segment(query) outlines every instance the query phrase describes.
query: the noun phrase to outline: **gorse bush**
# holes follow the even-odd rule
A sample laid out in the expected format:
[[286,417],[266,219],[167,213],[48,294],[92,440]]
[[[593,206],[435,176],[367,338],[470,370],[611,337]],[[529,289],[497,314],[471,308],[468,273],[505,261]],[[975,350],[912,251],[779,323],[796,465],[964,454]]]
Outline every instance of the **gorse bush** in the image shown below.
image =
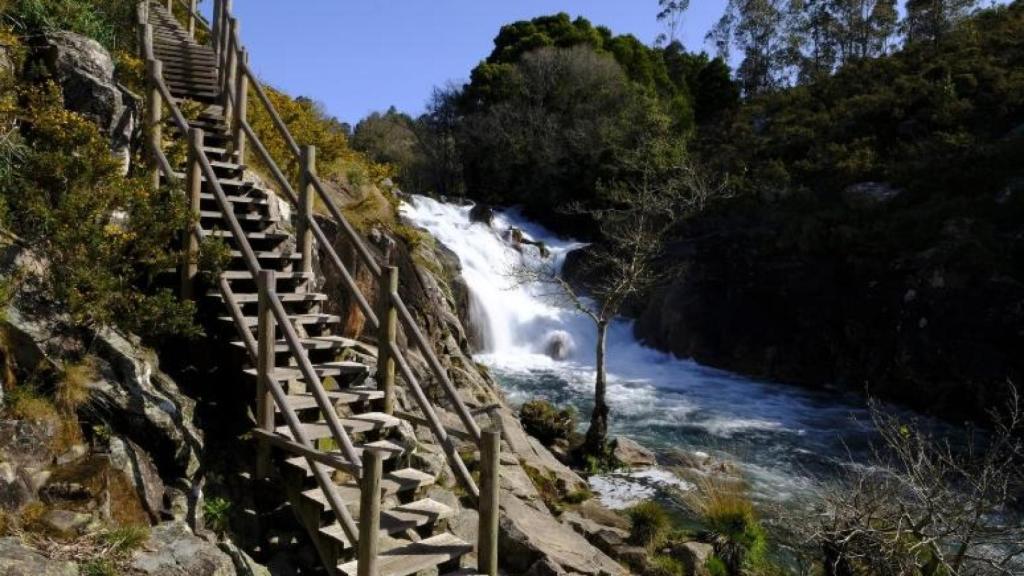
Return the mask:
[[0,193],[4,227],[14,232],[47,262],[38,279],[46,297],[64,306],[74,324],[84,327],[114,325],[148,336],[199,333],[192,321],[194,304],[179,301],[169,290],[152,287],[157,273],[176,266],[181,256],[168,248],[190,217],[183,196],[168,189],[152,189],[146,178],[121,176],[119,163],[110,153],[108,144],[95,125],[83,117],[64,109],[59,88],[53,83],[20,88],[21,106],[3,110],[20,125],[24,151],[15,158],[8,181]]

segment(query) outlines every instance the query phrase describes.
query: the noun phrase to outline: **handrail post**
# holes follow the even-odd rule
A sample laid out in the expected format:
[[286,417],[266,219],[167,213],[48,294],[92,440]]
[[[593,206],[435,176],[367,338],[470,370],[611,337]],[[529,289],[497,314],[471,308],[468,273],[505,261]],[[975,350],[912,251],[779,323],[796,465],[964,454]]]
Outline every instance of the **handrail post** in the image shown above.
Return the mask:
[[498,539],[500,500],[499,479],[500,432],[488,430],[481,433],[480,449],[481,455],[480,482],[478,544],[478,561],[477,572],[489,576],[498,576]]
[[[271,305],[271,294],[276,291],[276,279],[274,270],[261,270],[258,275],[257,373],[257,426],[267,432],[274,432],[274,400],[268,380],[274,377],[275,357],[275,319]],[[257,475],[261,479],[269,476],[271,464],[270,444],[261,441],[258,452]]]
[[389,343],[396,342],[398,317],[397,310],[393,303],[392,294],[397,293],[399,286],[398,268],[394,266],[388,266],[383,269],[379,291],[380,308],[378,315],[379,322],[377,380],[384,393],[384,402],[383,413],[393,416],[395,403],[395,381],[396,367],[394,359],[391,355]]
[[299,201],[299,211],[297,229],[297,239],[302,259],[301,263],[303,272],[312,273],[313,237],[311,223],[313,216],[314,191],[311,176],[316,176],[316,148],[311,145],[303,146],[301,153]]
[[190,38],[195,39],[196,25],[196,20],[195,15],[197,8],[197,0],[190,0],[189,4],[188,25],[188,33]]
[[173,18],[173,10],[174,0],[166,0],[166,8],[167,10],[171,15]]
[[230,23],[232,10],[232,0],[222,0],[221,16],[221,20],[219,32],[220,36],[219,45],[218,62],[219,78],[220,84],[223,88],[226,74],[227,55],[229,48]]
[[[158,60],[148,60],[147,65],[149,92],[148,105],[146,119],[146,126],[148,130],[148,145],[150,149],[150,167],[152,171],[153,184],[154,188],[158,188],[160,184],[160,174],[157,156],[162,148],[162,110],[163,106],[162,95],[157,85],[158,79],[162,77],[162,63]],[[147,28],[152,29],[148,24]]]
[[218,62],[219,64],[220,44],[220,32],[223,4],[222,0],[214,0],[213,14],[211,26],[211,38],[210,38],[215,55],[218,57]]
[[222,102],[224,118],[230,120],[233,116],[233,92],[235,88],[238,59],[238,47],[236,43],[238,36],[240,25],[237,19],[230,17],[228,28],[227,51],[228,49],[223,88],[223,102]]
[[232,127],[234,134],[234,151],[239,165],[245,165],[245,134],[242,128],[242,124],[247,121],[249,79],[244,66],[248,61],[247,50],[241,49],[238,52],[239,64],[237,74],[237,83],[235,93],[236,100]]
[[195,283],[198,273],[199,243],[198,239],[202,181],[202,172],[198,157],[202,150],[204,142],[204,130],[197,128],[192,128],[189,133],[188,165],[187,169],[186,182],[188,193],[190,217],[184,232],[183,245],[185,249],[183,257],[181,295],[182,300],[191,300],[195,293]]
[[357,576],[378,576],[378,558],[380,523],[382,462],[382,455],[374,450],[368,449],[363,452],[362,460],[363,466],[363,473],[360,483],[360,511]]

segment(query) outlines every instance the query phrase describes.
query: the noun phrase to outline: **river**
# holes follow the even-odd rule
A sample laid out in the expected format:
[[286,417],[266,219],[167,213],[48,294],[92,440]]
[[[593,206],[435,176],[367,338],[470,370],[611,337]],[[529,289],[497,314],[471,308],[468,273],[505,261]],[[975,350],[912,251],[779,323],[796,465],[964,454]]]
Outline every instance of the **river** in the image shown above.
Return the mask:
[[[620,319],[608,330],[609,400],[613,433],[628,436],[662,454],[679,449],[728,462],[740,470],[756,500],[777,503],[801,502],[842,466],[866,459],[871,437],[864,402],[855,395],[811,391],[783,384],[753,380],[650,349],[634,338],[631,322]],[[405,219],[425,229],[460,258],[465,279],[473,296],[472,313],[477,330],[481,330],[487,347],[476,358],[491,369],[514,405],[540,396],[558,404],[572,404],[579,410],[583,424],[588,420],[594,377],[595,330],[592,321],[572,309],[552,303],[545,295],[549,287],[517,284],[510,273],[522,259],[541,259],[540,251],[532,246],[512,247],[506,231],[515,226],[528,238],[543,242],[559,267],[568,252],[582,245],[570,239],[560,238],[512,210],[497,212],[492,227],[470,221],[470,206],[446,203],[420,196],[411,196],[400,208]],[[665,470],[654,469],[637,474],[612,474],[590,478],[592,487],[609,507],[622,508],[642,499],[664,497],[676,490],[693,488]],[[546,353],[555,341],[568,349],[565,358],[557,361]]]

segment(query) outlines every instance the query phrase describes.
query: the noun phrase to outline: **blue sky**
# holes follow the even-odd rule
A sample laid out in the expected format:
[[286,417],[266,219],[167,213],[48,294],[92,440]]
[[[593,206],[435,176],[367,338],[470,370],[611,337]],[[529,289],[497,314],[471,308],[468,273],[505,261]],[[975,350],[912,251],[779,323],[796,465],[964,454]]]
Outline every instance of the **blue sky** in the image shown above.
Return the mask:
[[[617,33],[631,33],[650,44],[663,28],[656,20],[657,0],[320,0],[264,1],[235,0],[235,12],[240,19],[243,41],[250,50],[250,62],[262,79],[294,95],[308,96],[323,103],[329,112],[342,120],[354,123],[373,110],[382,110],[391,105],[414,114],[420,112],[433,87],[449,80],[465,80],[473,67],[488,54],[501,24],[558,12],[584,16],[596,24],[605,25]],[[704,35],[723,10],[727,0],[693,0],[681,37],[690,49],[705,50]],[[207,13],[213,0],[206,0]]]

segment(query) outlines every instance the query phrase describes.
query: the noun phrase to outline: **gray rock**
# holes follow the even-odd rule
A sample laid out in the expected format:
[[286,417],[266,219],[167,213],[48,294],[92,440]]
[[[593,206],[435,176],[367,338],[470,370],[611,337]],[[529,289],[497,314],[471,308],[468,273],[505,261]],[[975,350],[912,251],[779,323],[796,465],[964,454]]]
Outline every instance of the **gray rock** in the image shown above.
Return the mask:
[[714,553],[714,549],[712,545],[704,543],[692,541],[681,544],[673,547],[671,554],[684,564],[687,574],[694,576],[708,576],[709,573],[706,566],[707,561]]
[[850,185],[842,192],[843,201],[851,208],[858,209],[867,209],[887,204],[901,195],[903,191],[888,183],[880,182],[863,182]]
[[193,576],[231,576],[236,574],[234,562],[230,556],[222,551],[215,545],[194,535],[184,523],[172,522],[158,526],[152,530],[146,549],[136,555],[131,564],[132,569],[146,575],[159,576],[179,574]]
[[502,512],[500,521],[499,551],[504,566],[511,573],[523,573],[531,569],[537,561],[545,559],[565,572],[593,575],[626,575],[627,571],[604,553],[597,549],[571,528],[560,523],[549,514],[527,505],[517,498],[505,492],[501,498]]
[[62,89],[66,108],[83,115],[96,123],[102,131],[110,136],[115,149],[127,146],[131,141],[137,122],[139,106],[138,99],[118,86],[114,80],[114,62],[105,48],[97,42],[84,36],[69,31],[56,31],[45,34],[46,49],[45,54],[46,62]]
[[630,467],[641,467],[652,466],[656,464],[656,458],[653,452],[631,439],[620,436],[615,439],[613,443],[613,454],[616,459],[623,464]]
[[625,543],[629,536],[628,530],[613,526],[606,526],[584,517],[575,511],[567,511],[561,517],[562,522],[568,525],[585,538],[592,544],[604,552],[612,556],[616,555],[618,549]]
[[130,438],[159,461],[171,461],[176,469],[172,471],[175,476],[193,477],[199,468],[199,454],[203,446],[202,435],[193,424],[194,401],[183,394],[174,381],[160,370],[155,355],[114,330],[103,330],[96,334],[95,349],[101,360],[101,377],[91,385],[94,408],[112,422],[114,428]]
[[138,446],[129,440],[116,437],[110,439],[110,460],[111,466],[121,471],[131,480],[151,522],[157,522],[163,505],[165,486],[151,457]]
[[12,537],[0,539],[0,576],[78,576],[79,572],[77,566],[72,562],[52,560],[25,546],[20,539]]
[[42,522],[47,528],[63,538],[73,537],[78,535],[89,525],[92,520],[91,515],[82,513],[64,510],[52,510],[43,515]]
[[271,572],[268,568],[259,564],[244,551],[237,546],[230,540],[225,540],[218,543],[219,548],[231,558],[235,566],[237,576],[270,576]]

